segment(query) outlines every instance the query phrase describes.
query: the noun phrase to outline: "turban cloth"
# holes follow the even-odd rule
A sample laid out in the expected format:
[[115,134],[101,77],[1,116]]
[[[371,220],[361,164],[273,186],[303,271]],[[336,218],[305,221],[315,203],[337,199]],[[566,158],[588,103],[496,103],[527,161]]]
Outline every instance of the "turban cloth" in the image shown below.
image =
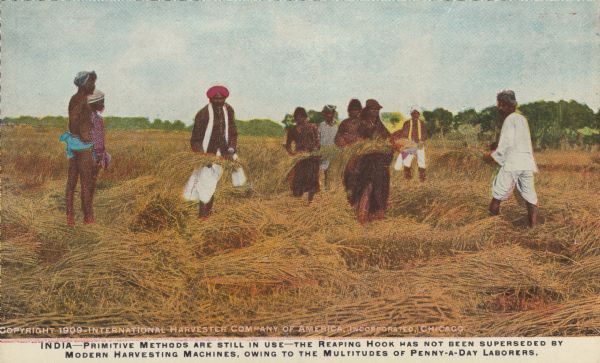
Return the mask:
[[516,101],[516,97],[514,91],[510,90],[501,90],[497,95],[497,100],[514,106],[518,103]]
[[294,118],[299,117],[307,118],[308,116],[307,112],[306,111],[303,107],[297,107],[294,112]]
[[365,108],[370,109],[380,109],[383,107],[374,99],[370,99],[366,101],[366,103]]
[[77,87],[81,87],[88,81],[89,77],[93,75],[95,76],[95,72],[93,71],[90,72],[86,71],[80,71],[82,72],[78,72],[76,76],[75,75],[74,83]]
[[334,105],[325,105],[322,110],[322,113],[334,113],[336,110],[336,106]]
[[357,99],[352,99],[349,103],[347,109],[349,110],[353,109],[362,110],[362,106],[360,101]]
[[225,98],[229,97],[229,92],[227,88],[223,86],[218,85],[209,88],[206,93],[207,97],[210,99],[214,98],[217,94],[219,94]]
[[88,96],[87,99],[88,104],[94,103],[104,99],[105,94],[101,91],[96,89],[93,93],[93,94]]

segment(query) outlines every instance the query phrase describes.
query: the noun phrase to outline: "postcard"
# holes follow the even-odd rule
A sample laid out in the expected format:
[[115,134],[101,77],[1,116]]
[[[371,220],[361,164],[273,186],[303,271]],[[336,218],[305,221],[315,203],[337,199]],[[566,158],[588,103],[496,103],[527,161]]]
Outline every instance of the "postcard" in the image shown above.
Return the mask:
[[396,361],[565,361],[598,362],[600,347],[600,92],[599,3],[595,1],[455,2],[197,2],[103,1],[49,2],[1,2],[1,183],[0,362],[137,361]]

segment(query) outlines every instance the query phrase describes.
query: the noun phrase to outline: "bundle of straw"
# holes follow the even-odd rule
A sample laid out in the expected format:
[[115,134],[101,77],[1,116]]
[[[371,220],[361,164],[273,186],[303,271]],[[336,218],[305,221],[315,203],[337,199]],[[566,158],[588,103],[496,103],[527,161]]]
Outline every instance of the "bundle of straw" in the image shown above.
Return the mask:
[[178,185],[183,187],[190,176],[196,169],[213,164],[219,165],[224,169],[224,173],[229,174],[241,167],[243,167],[243,163],[238,160],[230,160],[210,154],[202,153],[196,153],[189,151],[185,151],[172,154],[168,156],[158,165],[157,172],[158,176],[162,178],[162,180],[168,184]]
[[509,291],[526,291],[532,289],[544,290],[557,296],[563,296],[567,290],[563,282],[553,275],[557,268],[556,264],[548,263],[541,263],[536,261],[536,254],[518,245],[512,245],[489,250],[476,254],[471,254],[458,257],[450,263],[445,259],[440,259],[414,269],[409,272],[407,278],[423,285],[444,286],[461,294],[477,293],[484,294],[494,294]]
[[364,155],[374,153],[383,153],[385,154],[393,152],[393,147],[389,140],[376,139],[372,140],[368,139],[368,140],[359,141],[342,149],[334,145],[321,147],[320,149],[309,153],[305,152],[297,154],[287,160],[285,170],[290,171],[299,161],[313,157],[318,157],[322,159],[326,159],[334,163],[333,168],[337,171],[345,166],[350,159],[356,156]]
[[228,253],[214,256],[203,260],[203,268],[199,276],[203,282],[214,288],[237,287],[251,287],[264,289],[268,287],[295,288],[305,285],[326,285],[340,287],[350,281],[354,280],[354,275],[345,269],[343,261],[336,252],[336,247],[322,241],[308,240],[302,240],[292,243],[276,238],[268,238],[245,249],[234,250]]
[[479,168],[483,167],[485,163],[483,159],[484,154],[479,150],[471,148],[462,148],[464,149],[452,150],[447,152],[438,157],[435,161],[438,164],[443,165],[453,170],[459,170]]
[[596,295],[579,299],[575,299],[559,305],[550,306],[545,309],[535,310],[506,314],[496,314],[492,316],[480,316],[469,318],[470,331],[473,335],[486,336],[559,336],[598,335],[600,331],[600,297]]

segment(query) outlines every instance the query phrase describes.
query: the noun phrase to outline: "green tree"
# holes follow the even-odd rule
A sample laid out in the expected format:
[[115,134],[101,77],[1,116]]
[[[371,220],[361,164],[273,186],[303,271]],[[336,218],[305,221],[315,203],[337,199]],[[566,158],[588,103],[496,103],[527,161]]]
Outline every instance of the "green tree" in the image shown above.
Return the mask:
[[171,127],[172,130],[176,130],[181,131],[186,129],[186,125],[180,120],[174,120]]
[[562,133],[560,125],[559,114],[559,104],[552,101],[537,101],[531,103],[520,105],[518,110],[527,118],[533,143],[536,148],[557,147],[559,146]]
[[425,118],[428,130],[432,134],[438,133],[446,134],[452,130],[453,120],[453,116],[451,112],[443,108],[437,108],[432,111],[423,110],[423,117]]
[[293,126],[294,122],[294,120],[293,115],[289,114],[286,114],[281,122],[284,126],[285,130],[286,129],[290,127]]
[[160,119],[156,119],[151,123],[150,128],[155,129],[162,129],[164,128],[164,124],[162,120]]
[[39,120],[40,125],[41,124],[47,126],[59,128],[63,129],[67,129],[68,127],[68,118],[61,116],[46,116]]
[[269,119],[251,119],[253,120],[246,121],[236,120],[237,131],[239,135],[255,136],[278,137],[282,136],[284,134],[284,130],[280,125],[273,121]]
[[382,122],[384,122],[395,123],[393,122],[399,123],[404,122],[406,119],[404,115],[400,112],[382,112],[380,115]]
[[455,115],[453,119],[453,127],[456,131],[460,125],[475,125],[480,124],[478,112],[471,108],[460,112]]

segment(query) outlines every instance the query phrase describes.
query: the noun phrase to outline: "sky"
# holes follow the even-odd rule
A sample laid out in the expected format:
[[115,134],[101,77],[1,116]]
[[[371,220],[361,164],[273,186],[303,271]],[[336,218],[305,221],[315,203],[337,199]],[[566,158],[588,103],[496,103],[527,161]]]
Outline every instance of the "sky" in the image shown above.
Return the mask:
[[213,84],[225,84],[230,90],[229,103],[234,107],[237,119],[268,118],[279,121],[297,106],[320,110],[325,103],[337,105],[343,118],[349,100],[375,98],[384,107],[382,111],[398,111],[407,114],[411,105],[416,104],[426,109],[442,107],[454,112],[470,108],[481,109],[494,104],[496,93],[502,89],[514,89],[519,103],[546,100],[572,99],[586,104],[596,111],[600,108],[600,2],[301,2],[183,2],[82,1],[78,2],[1,2],[1,93],[0,116],[44,115],[66,115],[69,98],[76,90],[72,80],[79,70],[95,70],[98,75],[96,86],[106,94],[106,115],[139,116],[192,122],[195,113],[207,103],[205,90]]

